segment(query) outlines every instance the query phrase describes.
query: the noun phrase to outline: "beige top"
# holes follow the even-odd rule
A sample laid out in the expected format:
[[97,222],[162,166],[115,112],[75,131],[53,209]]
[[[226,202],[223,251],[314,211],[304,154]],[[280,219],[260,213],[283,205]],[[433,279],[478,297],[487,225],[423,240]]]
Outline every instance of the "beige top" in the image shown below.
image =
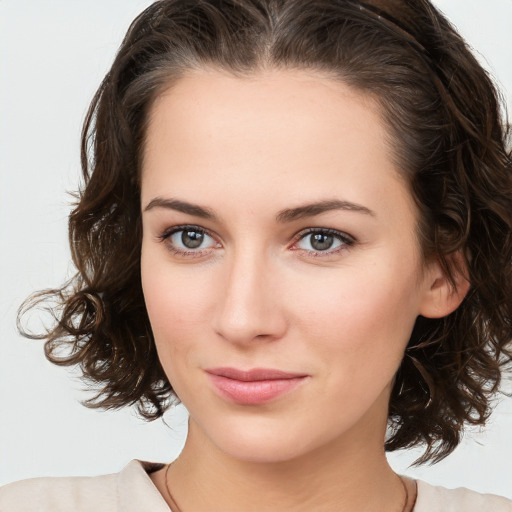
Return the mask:
[[[142,512],[172,512],[148,475],[148,473],[163,466],[155,464],[133,460],[119,473],[94,477],[36,478],[13,483],[0,488],[0,512]],[[512,512],[512,501],[498,496],[484,495],[462,488],[451,490],[433,486],[418,480],[418,494],[414,512]]]

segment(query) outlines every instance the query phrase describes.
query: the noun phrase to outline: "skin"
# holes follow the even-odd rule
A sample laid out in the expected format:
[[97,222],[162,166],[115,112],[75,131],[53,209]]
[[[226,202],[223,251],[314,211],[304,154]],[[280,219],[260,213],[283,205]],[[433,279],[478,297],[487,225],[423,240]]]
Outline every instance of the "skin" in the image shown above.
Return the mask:
[[[271,70],[243,79],[213,69],[189,72],[156,100],[150,115],[142,172],[141,191],[143,213],[142,284],[160,361],[175,391],[190,412],[189,433],[184,450],[168,471],[168,482],[183,512],[209,511],[243,511],[401,511],[404,503],[404,488],[387,463],[383,447],[391,387],[417,316],[442,316],[455,309],[462,297],[451,291],[437,263],[424,263],[415,233],[418,215],[409,191],[394,164],[387,132],[375,101],[343,84],[307,71]],[[242,369],[271,368],[308,375],[295,390],[263,405],[239,405],[219,396],[204,369],[224,366]],[[309,204],[337,200],[359,206],[307,213],[292,219],[282,212]],[[208,233],[199,249],[188,249],[181,245],[181,233],[168,234],[183,225],[197,226]],[[316,250],[306,229],[336,230],[332,249]],[[182,212],[171,200],[198,205],[214,216],[206,219],[195,211]],[[168,499],[163,471],[150,475],[163,496]]]

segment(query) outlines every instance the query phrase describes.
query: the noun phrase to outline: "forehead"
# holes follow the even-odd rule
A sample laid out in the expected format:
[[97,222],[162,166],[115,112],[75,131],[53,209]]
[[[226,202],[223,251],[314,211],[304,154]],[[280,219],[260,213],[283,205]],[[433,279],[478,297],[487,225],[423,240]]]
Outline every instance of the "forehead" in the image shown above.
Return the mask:
[[394,201],[396,195],[404,195],[404,187],[392,159],[388,132],[384,124],[378,104],[373,98],[318,73],[299,70],[275,70],[241,78],[216,70],[202,70],[187,73],[156,100],[150,112],[142,171],[142,195],[169,194],[175,196],[175,190],[186,194],[199,193],[208,201],[221,188],[224,195],[231,190],[244,195],[247,203],[259,193],[268,196],[269,190],[286,189],[288,201],[325,199],[334,192],[333,185],[342,193],[359,202],[370,199],[375,204],[388,188],[388,201]]
[[312,71],[300,70],[271,70],[241,78],[219,70],[190,70],[158,97],[154,103],[149,115],[146,150],[146,155],[152,148],[152,142],[158,143],[167,134],[166,143],[173,143],[177,146],[192,137],[200,141],[203,149],[214,149],[214,145],[224,144],[232,156],[238,147],[242,153],[245,145],[260,143],[267,151],[277,147],[280,153],[285,149],[281,143],[284,139],[289,144],[295,142],[295,150],[306,150],[302,142],[309,141],[308,146],[324,141],[326,146],[330,138],[329,133],[347,140],[356,126],[367,133],[367,139],[384,148],[385,142],[382,136],[387,134],[383,127],[379,105],[370,95],[357,91],[345,84]]

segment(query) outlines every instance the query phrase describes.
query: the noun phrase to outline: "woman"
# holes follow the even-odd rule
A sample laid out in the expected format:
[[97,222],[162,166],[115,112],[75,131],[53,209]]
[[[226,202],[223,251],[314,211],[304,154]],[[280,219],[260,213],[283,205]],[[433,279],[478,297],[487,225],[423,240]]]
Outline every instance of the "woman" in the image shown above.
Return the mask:
[[134,22],[91,107],[83,135],[84,187],[70,221],[71,248],[78,275],[54,295],[62,305],[56,326],[44,335],[48,358],[59,364],[80,364],[86,378],[102,387],[92,405],[113,408],[135,403],[147,419],[158,418],[177,397],[190,412],[189,432],[183,452],[174,463],[161,467],[133,462],[119,474],[89,479],[34,480],[15,484],[0,492],[2,510],[95,510],[292,510],[345,511],[512,510],[510,501],[465,490],[448,491],[396,475],[387,464],[384,451],[424,444],[423,462],[440,460],[456,448],[465,424],[484,424],[504,367],[510,362],[512,330],[511,163],[494,88],[457,33],[428,2],[276,1],[157,1]]

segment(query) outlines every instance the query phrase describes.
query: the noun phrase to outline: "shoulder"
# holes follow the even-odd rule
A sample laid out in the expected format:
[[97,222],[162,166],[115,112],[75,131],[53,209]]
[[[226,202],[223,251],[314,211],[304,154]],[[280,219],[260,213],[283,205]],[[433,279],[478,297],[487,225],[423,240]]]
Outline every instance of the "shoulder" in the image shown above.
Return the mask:
[[60,512],[66,510],[74,510],[78,512],[91,510],[96,506],[101,506],[103,510],[116,510],[116,475],[106,475],[97,477],[68,477],[64,478],[54,477],[35,478],[12,483],[0,488],[0,511],[5,512],[27,512],[32,510]]
[[56,512],[73,510],[77,512],[90,511],[98,507],[105,511],[117,510],[117,474],[94,477],[51,477],[35,478],[12,483],[0,488],[0,511],[5,512],[22,512],[37,511],[44,512],[49,511]]
[[512,512],[512,501],[506,498],[489,494],[482,494],[464,488],[448,489],[438,486],[434,486],[422,481],[418,481],[418,495],[414,512],[431,512],[434,510],[437,512]]
[[95,511],[110,512],[140,510],[141,504],[148,505],[158,512],[169,512],[160,495],[152,483],[147,473],[154,468],[151,464],[138,461],[131,461],[120,473],[91,477],[47,477],[30,479],[12,483],[0,488],[0,512],[67,512],[71,510],[75,512],[90,512]]

